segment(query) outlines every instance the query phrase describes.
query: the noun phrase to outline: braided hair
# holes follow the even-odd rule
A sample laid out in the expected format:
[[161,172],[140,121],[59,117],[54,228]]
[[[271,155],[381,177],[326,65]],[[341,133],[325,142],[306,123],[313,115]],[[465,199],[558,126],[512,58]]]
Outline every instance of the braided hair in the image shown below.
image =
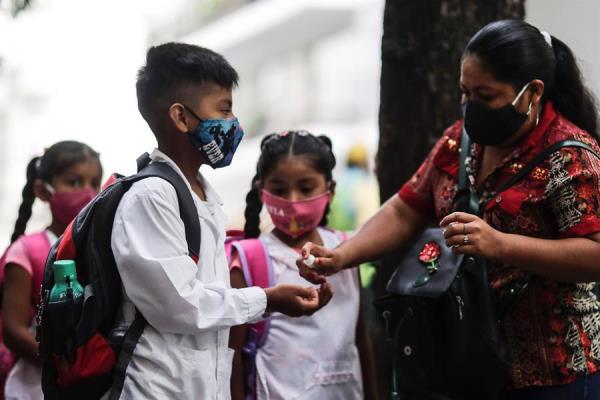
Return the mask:
[[17,240],[25,232],[27,223],[31,217],[33,204],[35,199],[34,185],[37,178],[49,184],[55,176],[60,175],[70,167],[76,164],[92,159],[99,161],[99,154],[89,146],[83,143],[75,141],[61,141],[48,148],[41,157],[34,157],[27,166],[26,173],[26,183],[22,191],[22,201],[20,206],[18,215],[11,238],[11,243]]
[[[279,133],[273,133],[265,136],[261,142],[261,154],[257,163],[256,173],[252,180],[251,188],[246,197],[245,221],[244,232],[246,238],[257,238],[260,234],[260,213],[263,205],[260,196],[259,182],[267,176],[282,158],[301,155],[307,159],[315,170],[323,174],[328,183],[332,181],[332,172],[336,164],[336,160],[332,150],[332,142],[326,135],[316,136],[306,131],[286,131]],[[328,205],[319,226],[327,226]]]

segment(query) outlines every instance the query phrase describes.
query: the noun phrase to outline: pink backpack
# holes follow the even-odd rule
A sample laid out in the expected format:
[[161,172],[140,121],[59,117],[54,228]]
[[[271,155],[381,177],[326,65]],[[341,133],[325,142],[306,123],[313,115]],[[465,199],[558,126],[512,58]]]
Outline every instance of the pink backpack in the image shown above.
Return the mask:
[[[230,261],[234,250],[238,252],[244,278],[248,286],[257,286],[262,288],[266,288],[274,286],[271,260],[268,256],[264,242],[260,239],[256,238],[250,239],[245,239],[242,231],[228,231],[225,243],[225,248],[228,261]],[[256,377],[255,364],[255,360],[258,349],[264,344],[267,336],[270,324],[270,318],[266,318],[256,323],[248,324],[248,334],[242,350],[243,359],[246,370],[246,384],[247,392],[246,399],[250,400],[256,398],[255,391],[255,381]]]

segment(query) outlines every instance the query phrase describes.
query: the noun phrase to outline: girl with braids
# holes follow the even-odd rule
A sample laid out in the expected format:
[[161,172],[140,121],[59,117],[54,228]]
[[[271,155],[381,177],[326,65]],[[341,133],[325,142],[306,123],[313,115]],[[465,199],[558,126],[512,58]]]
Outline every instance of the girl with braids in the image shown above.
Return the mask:
[[[40,286],[44,270],[45,260],[52,244],[63,232],[66,227],[76,215],[99,191],[102,174],[102,170],[98,153],[85,144],[74,141],[63,141],[55,144],[46,150],[43,156],[32,159],[27,168],[27,181],[22,192],[23,198],[11,240],[11,244],[0,261],[0,281],[3,281],[3,295],[2,310],[4,342],[18,360],[8,375],[5,391],[6,399],[32,400],[43,398],[41,387],[41,370],[37,344],[32,328],[34,310],[40,299]],[[33,203],[36,198],[49,203],[52,216],[51,226],[40,232],[25,235],[26,225],[31,216]]]
[[[248,335],[252,336],[252,326],[243,325],[231,329],[230,345],[235,351],[232,379],[232,397],[237,400],[250,399],[363,399],[363,375],[373,372],[373,367],[364,365],[370,361],[369,347],[360,315],[360,285],[356,268],[337,275],[327,282],[335,293],[329,305],[314,315],[295,319],[274,312],[266,323],[255,354],[248,356]],[[325,136],[317,137],[305,131],[289,131],[266,136],[261,143],[261,152],[251,189],[247,196],[245,233],[246,242],[258,237],[263,249],[263,264],[272,285],[285,284],[308,285],[307,281],[300,277],[295,262],[303,245],[310,240],[329,248],[337,246],[344,238],[343,233],[327,229],[327,211],[336,186],[331,174],[336,162],[330,139]],[[255,271],[258,263],[243,244],[244,240],[233,244],[233,252],[230,263],[232,287],[242,287],[257,283],[249,271]],[[260,234],[258,217],[264,204],[274,224],[273,232]],[[370,380],[364,378],[367,398],[372,398]]]

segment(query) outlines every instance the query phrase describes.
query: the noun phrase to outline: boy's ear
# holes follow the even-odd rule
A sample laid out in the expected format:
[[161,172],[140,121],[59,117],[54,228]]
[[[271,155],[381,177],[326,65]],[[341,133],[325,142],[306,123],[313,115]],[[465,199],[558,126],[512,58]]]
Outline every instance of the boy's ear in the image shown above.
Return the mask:
[[168,113],[169,117],[176,128],[178,130],[183,133],[189,133],[191,130],[191,120],[188,116],[183,105],[179,103],[173,103],[169,108]]
[[39,199],[45,202],[47,202],[50,200],[51,194],[46,187],[43,180],[38,178],[37,177],[34,182],[33,188],[35,196]]

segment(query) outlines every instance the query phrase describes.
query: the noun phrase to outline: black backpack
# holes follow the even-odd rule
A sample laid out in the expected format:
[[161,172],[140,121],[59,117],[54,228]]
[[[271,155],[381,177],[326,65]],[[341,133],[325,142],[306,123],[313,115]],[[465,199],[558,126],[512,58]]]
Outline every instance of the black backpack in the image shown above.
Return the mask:
[[[496,400],[503,393],[512,357],[504,341],[502,326],[504,317],[521,292],[526,288],[532,278],[530,273],[507,289],[509,294],[501,299],[493,299],[489,286],[486,260],[454,254],[446,245],[440,228],[426,229],[409,251],[388,282],[387,295],[375,301],[375,306],[385,322],[388,348],[392,358],[392,375],[391,400]],[[470,149],[469,139],[463,129],[458,189],[455,198],[455,209],[481,216],[483,206],[469,185],[466,175],[465,159]],[[496,192],[500,193],[517,183],[548,156],[563,147],[581,147],[600,158],[589,145],[575,140],[568,140],[554,144],[539,154]],[[427,270],[420,256],[427,246],[438,250],[437,269]]]
[[[126,368],[132,356],[135,346],[147,323],[143,316],[137,309],[134,321],[129,328],[119,330],[114,327],[116,317],[122,302],[122,285],[111,247],[111,237],[115,213],[123,196],[135,182],[150,177],[158,177],[166,180],[175,188],[179,204],[180,216],[184,223],[189,255],[197,262],[199,254],[201,233],[195,204],[188,187],[183,179],[174,169],[162,162],[150,163],[150,156],[146,153],[138,159],[138,173],[128,177],[116,176],[114,182],[99,193],[97,197],[80,212],[51,250],[47,260],[41,291],[41,303],[38,310],[38,338],[43,365],[42,374],[42,388],[46,399],[69,400],[98,399],[110,390],[109,399],[118,399],[123,386]],[[53,306],[49,301],[49,294],[54,284],[53,261],[72,258],[76,264],[78,280],[84,288],[84,295],[75,299],[70,295],[68,302],[60,307]]]

